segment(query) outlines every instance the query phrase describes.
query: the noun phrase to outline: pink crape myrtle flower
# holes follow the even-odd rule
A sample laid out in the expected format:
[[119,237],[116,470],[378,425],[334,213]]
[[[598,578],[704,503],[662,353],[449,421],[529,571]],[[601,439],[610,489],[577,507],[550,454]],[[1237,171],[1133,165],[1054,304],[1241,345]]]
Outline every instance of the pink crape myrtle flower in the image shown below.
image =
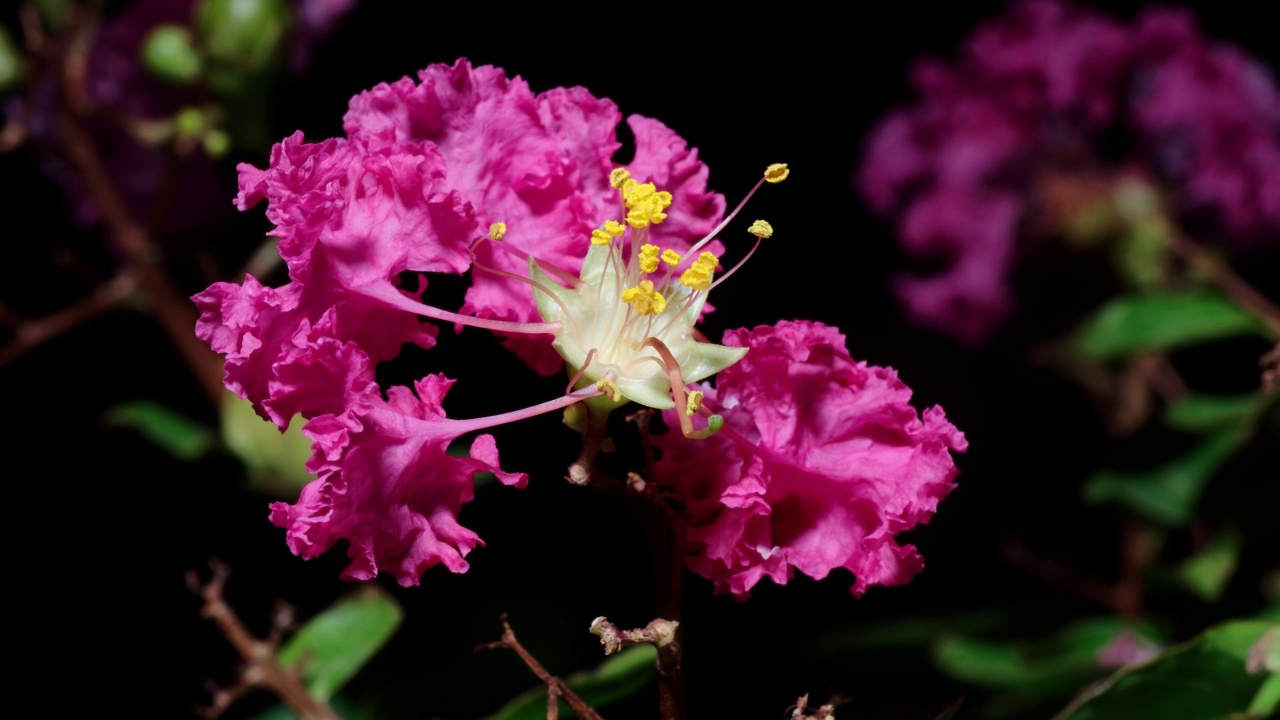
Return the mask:
[[[295,503],[275,503],[270,516],[295,554],[311,559],[345,540],[351,562],[342,576],[361,581],[385,571],[410,586],[432,565],[465,572],[467,555],[482,540],[457,522],[461,506],[472,499],[474,474],[491,471],[506,485],[523,487],[528,477],[502,469],[493,436],[476,436],[466,458],[446,452],[462,435],[571,406],[565,423],[583,434],[583,452],[568,471],[571,482],[590,483],[610,412],[629,402],[673,412],[668,465],[681,451],[713,465],[725,491],[712,493],[700,477],[679,481],[698,521],[695,539],[709,550],[694,569],[714,577],[712,566],[734,548],[711,540],[715,504],[733,518],[753,481],[761,487],[760,503],[772,504],[777,531],[743,540],[758,552],[768,538],[786,550],[764,553],[774,564],[761,571],[736,566],[728,589],[744,593],[765,571],[781,583],[792,565],[818,578],[837,565],[853,568],[860,584],[903,582],[920,565],[912,550],[893,545],[893,534],[922,520],[945,492],[955,471],[945,448],[963,449],[963,439],[935,408],[919,423],[892,371],[852,364],[837,333],[807,323],[783,324],[777,333],[794,337],[795,353],[779,355],[755,334],[731,333],[723,345],[708,342],[695,327],[711,293],[774,234],[769,223],[757,219],[746,230],[756,241],[745,257],[726,270],[718,237],[758,189],[788,177],[785,164],[769,165],[747,197],[726,216],[723,198],[706,190],[707,171],[684,141],[655,120],[631,117],[638,152],[626,169],[612,165],[618,114],[613,104],[576,87],[534,95],[521,79],[459,61],[354,97],[345,121],[347,136],[308,144],[299,132],[275,146],[267,169],[241,165],[237,205],[244,210],[265,201],[290,281],[275,289],[254,279],[216,284],[193,298],[201,312],[196,333],[226,357],[226,385],[282,429],[300,415],[314,451],[307,468],[317,475]],[[509,346],[541,373],[565,366],[572,377],[563,395],[538,405],[484,418],[446,418],[441,402],[453,380],[429,373],[411,387],[380,387],[373,370],[411,344],[430,349],[437,335],[436,323],[485,328],[511,338]],[[469,272],[472,283],[459,313],[426,304],[427,274]],[[778,439],[787,412],[804,421],[803,441],[788,445]],[[865,460],[860,471],[822,479],[840,455]],[[819,518],[810,507],[830,491],[835,510]],[[718,393],[689,387],[725,371]],[[809,333],[823,336],[835,350],[807,349]],[[810,377],[813,389],[787,383]],[[731,419],[710,410],[718,402]],[[875,433],[857,429],[877,421]]]
[[[701,388],[705,403],[714,405],[726,423],[720,433],[702,442],[692,442],[673,432],[656,439],[663,454],[655,469],[655,480],[672,486],[689,513],[690,569],[711,580],[718,591],[744,598],[763,577],[785,585],[794,569],[820,580],[839,567],[854,572],[853,594],[860,596],[871,586],[905,584],[924,567],[914,546],[897,544],[894,536],[930,519],[939,501],[953,489],[957,471],[950,452],[964,452],[968,442],[936,405],[920,415],[908,404],[912,393],[893,370],[853,361],[838,330],[813,321],[781,322],[776,325],[729,331],[724,345],[750,348],[742,361],[718,374],[714,387]],[[666,413],[667,422],[674,425],[676,409]]]
[[[1012,1],[1009,13],[974,30],[953,64],[922,58],[911,70],[911,83],[920,98],[916,104],[892,111],[871,133],[853,180],[871,208],[892,222],[903,249],[912,257],[943,262],[941,268],[927,275],[903,273],[893,283],[910,319],[973,345],[987,340],[1013,311],[1010,281],[1020,237],[1047,203],[1034,195],[1045,173],[1125,171],[1167,191],[1177,218],[1226,230],[1223,240],[1244,251],[1280,238],[1280,92],[1266,70],[1240,50],[1212,42],[1200,33],[1189,13],[1163,8],[1145,9],[1130,26],[1059,0]],[[1101,146],[1128,139],[1127,157],[1117,162]]]

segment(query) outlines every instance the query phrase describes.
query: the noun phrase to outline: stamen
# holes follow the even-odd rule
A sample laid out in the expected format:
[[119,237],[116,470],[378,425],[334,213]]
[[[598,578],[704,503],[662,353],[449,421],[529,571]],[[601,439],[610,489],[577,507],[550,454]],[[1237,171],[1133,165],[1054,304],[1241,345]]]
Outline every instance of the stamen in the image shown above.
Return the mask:
[[[477,261],[473,254],[472,261],[472,267],[502,277],[518,281],[529,285],[537,291],[541,291],[552,299],[560,308],[566,318],[573,318],[566,304],[560,299],[558,295],[542,284],[529,278],[489,267]],[[582,342],[579,330],[576,323],[571,323],[570,325],[579,344]]]
[[[677,407],[688,407],[688,400],[679,365],[669,349],[664,343],[656,338],[650,337],[643,343],[642,347],[652,347],[659,355],[666,370],[670,381],[672,397]],[[712,416],[708,418],[708,426],[701,430],[694,430],[689,414],[683,413],[677,413],[684,436],[690,439],[705,439],[719,430],[723,424],[723,419],[719,416]]]
[[701,391],[693,391],[689,393],[685,410],[686,414],[691,416],[697,412],[701,406],[704,398],[704,393]]
[[[554,276],[571,287],[576,288],[582,285],[581,279],[575,275],[547,261],[535,257],[535,262],[547,273]],[[495,247],[499,247],[521,259],[525,266],[528,262],[531,256],[522,250],[502,241],[502,237],[492,238],[492,227],[490,239],[498,243]],[[473,262],[475,250],[487,239],[480,236],[469,248]],[[506,230],[504,223],[495,223],[495,225],[503,224],[502,235],[505,236]]]
[[740,268],[746,263],[762,243],[763,237],[757,235],[757,240],[749,252],[730,269],[710,285],[710,289],[713,289],[725,281]]
[[755,235],[760,238],[767,239],[771,237],[773,233],[773,227],[766,221],[757,219],[748,229],[748,233]]
[[622,397],[621,393],[615,382],[607,377],[596,382],[594,387],[603,394],[607,394],[612,402],[619,402]]
[[691,254],[698,251],[709,242],[731,222],[755,193],[765,182],[778,183],[785,179],[789,174],[789,170],[785,164],[775,163],[767,168],[764,175],[753,187],[734,209],[706,236],[689,250],[687,254]]
[[489,234],[490,239],[496,242],[501,242],[507,230],[507,225],[503,222],[496,222],[490,225]]
[[572,392],[573,388],[583,375],[597,352],[597,348],[591,348],[588,353],[582,365],[578,370],[571,378],[566,388],[566,393]]
[[394,290],[372,290],[367,296],[381,301],[388,306],[441,321],[496,331],[520,334],[556,334],[563,328],[559,322],[533,323],[521,323],[468,316],[440,309],[410,298]]
[[586,399],[604,394],[595,388],[589,387],[540,404],[519,410],[485,417],[463,420],[450,420],[456,427],[461,426],[458,434],[464,433],[496,426],[525,419],[564,408]]

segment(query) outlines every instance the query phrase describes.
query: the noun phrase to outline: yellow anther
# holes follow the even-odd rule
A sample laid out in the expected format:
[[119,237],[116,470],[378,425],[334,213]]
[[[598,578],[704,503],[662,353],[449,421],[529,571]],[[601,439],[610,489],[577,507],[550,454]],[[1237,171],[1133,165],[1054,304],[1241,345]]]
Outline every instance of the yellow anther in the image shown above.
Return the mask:
[[620,401],[622,397],[620,390],[612,380],[606,379],[601,379],[595,383],[595,388],[607,394],[612,402],[616,402]]
[[592,231],[590,239],[592,244],[597,245],[607,245],[611,243],[614,237],[604,230],[596,229]]
[[618,237],[624,234],[625,230],[625,226],[620,222],[613,220],[607,220],[605,223],[603,228],[605,232],[614,237]]
[[763,239],[767,239],[771,237],[773,233],[773,228],[769,223],[763,220],[755,220],[748,229],[749,233]]
[[665,298],[659,293],[655,291],[653,282],[649,280],[641,280],[637,286],[624,290],[621,295],[621,300],[632,305],[638,315],[660,314],[665,310],[666,304]]
[[609,183],[615,189],[621,189],[623,183],[631,177],[628,170],[620,167],[611,171]]
[[680,254],[670,249],[666,249],[661,255],[661,260],[670,266],[674,267],[678,265],[682,259]]
[[700,253],[697,263],[709,266],[710,269],[714,269],[719,263],[718,258],[710,252],[703,251],[705,252]]
[[686,414],[687,415],[691,416],[697,413],[701,406],[705,394],[701,391],[692,391],[687,395]]
[[775,163],[768,166],[765,171],[764,176],[767,182],[774,183],[778,183],[786,179],[789,174],[789,169],[787,165],[782,163]]
[[656,272],[659,266],[658,254],[659,250],[657,246],[649,244],[643,244],[639,254],[639,266],[643,273],[650,274]]
[[504,236],[507,231],[507,225],[503,222],[496,222],[491,224],[489,230],[489,237],[494,241],[502,241]]
[[647,183],[641,184],[631,178],[622,184],[621,190],[626,202],[627,208],[633,208],[638,204],[645,202],[656,193],[656,186],[652,183]]
[[711,274],[712,268],[700,263],[696,263],[681,274],[680,280],[682,284],[695,290],[702,291],[709,290],[711,285]]

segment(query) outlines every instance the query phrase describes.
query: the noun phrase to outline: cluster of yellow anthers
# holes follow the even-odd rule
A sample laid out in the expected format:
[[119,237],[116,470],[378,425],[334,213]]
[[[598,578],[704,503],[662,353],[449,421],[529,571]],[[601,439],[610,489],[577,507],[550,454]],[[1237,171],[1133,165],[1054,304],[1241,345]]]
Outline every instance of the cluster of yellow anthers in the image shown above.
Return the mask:
[[710,252],[702,252],[697,260],[680,276],[680,282],[684,285],[698,291],[708,291],[711,287],[714,270],[719,264],[718,258]]
[[[681,431],[690,438],[705,437],[718,430],[724,420],[703,407],[701,394],[687,388],[688,383],[700,381],[739,361],[747,350],[709,343],[694,328],[709,291],[733,273],[736,267],[716,276],[722,262],[715,254],[702,250],[739,213],[761,184],[782,182],[789,174],[786,164],[771,165],[748,194],[714,229],[684,253],[649,243],[651,226],[663,222],[673,199],[671,193],[655,189],[654,183],[638,183],[625,168],[614,169],[609,178],[611,187],[620,193],[622,219],[609,219],[591,233],[587,253],[577,279],[530,256],[528,280],[544,323],[555,324],[553,347],[565,359],[572,377],[570,387],[594,386],[604,394],[590,403],[599,414],[630,400],[656,409],[681,408]],[[774,233],[769,223],[757,219],[747,230],[759,243]],[[706,427],[700,431],[690,423],[693,415],[706,416]],[[505,228],[494,226],[489,237],[500,239]],[[755,251],[754,247],[736,264],[740,266]],[[692,260],[681,274],[676,269],[687,260]]]

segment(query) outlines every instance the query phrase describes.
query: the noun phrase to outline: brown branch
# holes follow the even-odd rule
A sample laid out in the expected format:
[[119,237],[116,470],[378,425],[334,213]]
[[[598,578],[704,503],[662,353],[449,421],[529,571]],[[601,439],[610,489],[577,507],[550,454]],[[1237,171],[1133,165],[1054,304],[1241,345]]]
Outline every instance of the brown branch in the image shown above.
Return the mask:
[[197,317],[194,306],[179,292],[157,260],[158,252],[148,235],[135,219],[117,192],[91,140],[77,118],[66,110],[59,115],[59,131],[67,150],[68,157],[81,176],[103,215],[105,222],[123,252],[129,271],[137,281],[139,291],[148,309],[195,376],[206,396],[214,406],[220,405],[223,394],[221,381],[222,365],[220,358],[195,336],[194,328]]
[[1179,232],[1173,231],[1171,235],[1171,248],[1186,260],[1190,266],[1201,272],[1235,302],[1259,318],[1274,336],[1280,337],[1280,307],[1259,292],[1241,278],[1226,264],[1221,261],[1208,251]]
[[602,616],[595,619],[590,626],[591,633],[599,636],[606,655],[616,652],[627,644],[653,644],[657,651],[657,668],[659,679],[660,717],[664,720],[675,720],[685,717],[683,678],[681,660],[681,651],[678,639],[678,622],[657,618],[643,628],[623,630]]
[[1004,553],[1007,560],[1027,574],[1049,585],[1117,611],[1122,603],[1119,597],[1118,587],[1114,584],[1105,582],[1083,574],[1058,561],[1039,556],[1022,540],[1005,544]]
[[[224,599],[223,590],[229,571],[224,564],[212,562],[213,575],[207,584],[202,585],[194,571],[187,573],[187,582],[192,591],[203,599],[202,616],[213,621],[228,641],[239,653],[246,665],[239,679],[231,688],[215,692],[213,703],[205,711],[205,717],[215,718],[240,695],[251,687],[262,687],[273,693],[302,720],[340,720],[338,714],[329,706],[313,697],[303,685],[297,668],[283,668],[277,660],[275,643],[259,640],[248,631]],[[279,634],[274,632],[271,638],[279,640]],[[277,611],[277,622],[282,614]]]
[[136,283],[128,273],[123,273],[95,290],[90,295],[71,305],[42,318],[18,322],[14,328],[15,338],[0,348],[0,366],[10,363],[36,347],[111,309],[132,295],[136,289]]
[[[567,705],[583,720],[604,720],[597,711],[575,694],[563,680],[547,671],[520,643],[510,625],[507,617],[504,613],[501,619],[504,630],[501,640],[478,647],[477,650],[503,648],[512,650],[548,688],[548,693],[564,699]],[[548,720],[555,720],[559,709],[553,710],[557,701],[552,697],[548,702]]]

